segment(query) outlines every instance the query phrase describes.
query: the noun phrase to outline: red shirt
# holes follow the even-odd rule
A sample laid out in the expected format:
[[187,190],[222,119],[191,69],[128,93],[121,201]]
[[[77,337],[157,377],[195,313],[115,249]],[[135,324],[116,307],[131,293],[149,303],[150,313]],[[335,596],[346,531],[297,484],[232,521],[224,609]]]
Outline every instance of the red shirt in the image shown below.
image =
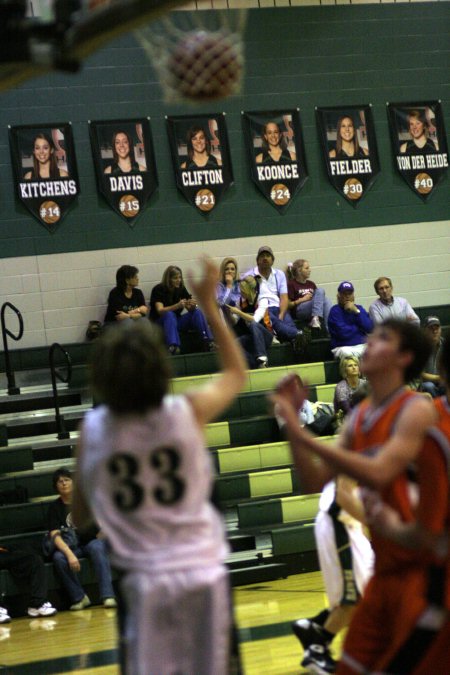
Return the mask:
[[309,280],[303,283],[298,282],[294,279],[288,280],[288,296],[291,301],[295,300],[303,297],[309,293],[313,293],[317,287],[315,283]]

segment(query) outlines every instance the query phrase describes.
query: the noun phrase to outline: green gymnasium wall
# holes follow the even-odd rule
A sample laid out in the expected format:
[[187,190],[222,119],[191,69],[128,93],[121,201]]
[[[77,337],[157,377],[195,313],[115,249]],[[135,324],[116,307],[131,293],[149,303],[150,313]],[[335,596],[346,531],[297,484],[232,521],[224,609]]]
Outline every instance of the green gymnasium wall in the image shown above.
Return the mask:
[[[249,10],[246,38],[246,77],[242,95],[222,102],[195,108],[164,104],[155,74],[132,35],[124,35],[88,59],[79,75],[48,74],[0,95],[0,258],[170,243],[418,222],[430,222],[449,218],[449,179],[448,175],[425,205],[394,171],[385,103],[441,99],[448,131],[450,108],[449,92],[450,2],[262,9]],[[73,125],[82,195],[53,235],[49,233],[15,200],[8,142],[7,125],[70,121]],[[115,119],[150,115],[159,177],[159,189],[132,229],[106,205],[97,193],[88,135],[88,120]],[[235,183],[215,209],[206,216],[193,209],[176,190],[165,126],[165,114],[192,114],[226,111]],[[310,179],[283,216],[278,214],[251,182],[247,165],[241,123],[241,110],[285,109],[300,107]],[[328,182],[322,161],[313,107],[372,103],[382,172],[357,209],[343,200]]]

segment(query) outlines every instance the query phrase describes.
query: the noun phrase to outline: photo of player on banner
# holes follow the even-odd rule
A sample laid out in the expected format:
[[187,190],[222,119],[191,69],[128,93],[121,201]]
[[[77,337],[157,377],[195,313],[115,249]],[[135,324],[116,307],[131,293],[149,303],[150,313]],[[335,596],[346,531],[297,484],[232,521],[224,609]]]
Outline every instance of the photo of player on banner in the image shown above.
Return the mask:
[[99,190],[110,206],[132,226],[157,187],[158,183],[149,118],[102,121],[90,121],[89,125],[92,150]]
[[299,109],[285,111],[243,112],[242,115],[246,142],[251,169],[252,178],[258,188],[279,212],[283,213],[290,203],[295,193],[301,188],[308,177],[303,149],[304,147],[302,136]]
[[190,117],[167,117],[167,128],[177,186],[187,200],[203,213],[207,213],[213,209],[233,180],[230,154],[224,114]]
[[380,170],[371,105],[356,106],[325,108],[316,108],[316,115],[325,164],[330,182],[345,199],[356,206],[373,183]]
[[448,152],[441,105],[439,101],[430,102],[397,104],[388,104],[387,109],[396,167],[398,171],[414,192],[425,201],[432,193],[435,187],[444,176],[448,168]]
[[28,210],[50,231],[54,231],[68,209],[70,204],[80,192],[71,125],[67,123],[56,123],[45,125],[14,126],[9,128],[10,147],[15,181],[18,197]]

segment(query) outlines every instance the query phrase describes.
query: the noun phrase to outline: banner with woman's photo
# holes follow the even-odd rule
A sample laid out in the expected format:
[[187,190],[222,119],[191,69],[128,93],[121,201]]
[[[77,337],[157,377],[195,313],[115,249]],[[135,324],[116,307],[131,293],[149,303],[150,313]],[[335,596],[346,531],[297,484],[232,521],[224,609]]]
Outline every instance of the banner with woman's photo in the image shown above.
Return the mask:
[[243,112],[244,132],[251,169],[251,176],[258,188],[276,209],[281,213],[286,210],[296,192],[300,190],[308,177],[306,166],[299,110],[253,112]]
[[324,159],[329,179],[334,188],[355,207],[372,185],[380,171],[380,167],[371,107],[370,105],[356,105],[356,106],[316,108],[316,115]]
[[182,116],[173,116],[167,117],[167,128],[177,186],[186,199],[200,211],[206,213],[212,210],[228,188],[233,182],[231,160],[224,113],[214,114],[198,115],[194,117]]
[[448,153],[442,109],[439,100],[434,102],[387,104],[387,110],[396,167],[402,177],[416,194],[425,201],[432,193],[437,184],[442,180],[448,168]]
[[99,191],[104,197],[108,204],[132,226],[158,185],[156,166],[149,118],[121,120],[90,121],[89,125],[91,144]]
[[18,198],[39,222],[52,232],[56,229],[72,202],[80,192],[74,145],[71,124],[67,122],[41,125],[29,125],[9,127],[9,138],[15,184]]

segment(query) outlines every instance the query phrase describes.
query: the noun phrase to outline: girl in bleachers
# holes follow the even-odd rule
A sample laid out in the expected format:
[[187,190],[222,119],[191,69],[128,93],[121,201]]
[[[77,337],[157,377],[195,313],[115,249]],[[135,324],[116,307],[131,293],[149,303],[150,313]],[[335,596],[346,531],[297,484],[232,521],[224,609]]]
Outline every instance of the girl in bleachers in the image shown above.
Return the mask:
[[309,261],[302,259],[297,259],[287,269],[289,307],[293,318],[305,321],[309,321],[309,325],[313,328],[321,329],[321,319],[323,322],[326,329],[327,327],[328,315],[332,305],[331,301],[326,297],[324,289],[318,288],[316,284],[310,280],[311,270]]

